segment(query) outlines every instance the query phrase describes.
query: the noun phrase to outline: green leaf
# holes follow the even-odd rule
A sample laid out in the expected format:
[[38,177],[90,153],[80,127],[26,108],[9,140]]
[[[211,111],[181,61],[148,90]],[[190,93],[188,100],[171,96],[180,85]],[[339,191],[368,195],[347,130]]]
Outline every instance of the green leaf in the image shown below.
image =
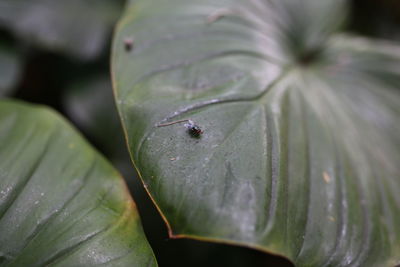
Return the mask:
[[126,147],[126,143],[112,93],[112,89],[111,80],[108,74],[102,73],[85,79],[75,83],[67,90],[64,98],[64,105],[67,112],[72,121],[90,137],[112,163],[122,174],[125,177],[131,177],[127,182],[131,189],[133,188],[136,200],[140,200],[140,198],[135,190],[139,188],[144,198],[148,198],[141,186],[139,179],[132,179],[132,176],[136,176],[136,173],[132,167],[131,161]]
[[[131,2],[117,28],[113,48],[113,76],[116,101],[129,143],[131,155],[144,183],[170,228],[170,236],[186,237],[243,245],[286,256],[299,266],[393,266],[400,258],[400,107],[400,46],[337,33],[347,11],[341,0],[296,0],[191,0],[139,0]],[[168,123],[190,119],[205,132],[198,139],[189,134],[183,123]]]
[[16,50],[4,45],[0,45],[0,97],[9,94],[16,86],[19,80],[21,73],[22,66],[20,56]]
[[[108,155],[115,156],[123,155],[124,160],[130,160],[126,150],[126,143],[123,137],[121,125],[113,99],[111,81],[109,75],[103,74],[96,75],[74,84],[68,89],[64,98],[64,104],[69,115],[75,123],[92,137],[99,144],[104,148]],[[104,112],[105,108],[108,112]]]
[[0,260],[1,266],[148,266],[156,266],[152,251],[145,238],[136,208],[121,177],[102,156],[97,153],[69,124],[52,111],[45,108],[3,99],[0,103]]
[[120,1],[114,0],[66,0],[62,1],[44,0],[0,0],[0,26],[7,28],[13,32],[26,43],[32,43],[50,50],[60,52],[64,52],[83,60],[93,59],[104,49],[112,26],[119,14],[121,6]]

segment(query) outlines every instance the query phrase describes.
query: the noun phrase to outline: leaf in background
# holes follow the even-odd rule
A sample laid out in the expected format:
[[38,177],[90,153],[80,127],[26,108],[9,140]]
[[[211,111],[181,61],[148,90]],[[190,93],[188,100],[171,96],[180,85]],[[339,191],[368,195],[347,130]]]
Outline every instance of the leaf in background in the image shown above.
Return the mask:
[[0,257],[0,266],[94,266],[98,265],[117,266],[156,266],[151,249],[145,238],[135,205],[130,197],[123,180],[110,164],[81,138],[71,126],[56,114],[48,109],[12,101],[0,101]]
[[351,0],[353,6],[352,11],[354,14],[350,24],[350,29],[353,31],[359,32],[365,35],[392,40],[399,42],[400,40],[400,1],[392,0],[383,0],[379,1],[373,0]]
[[[129,142],[129,149],[146,187],[170,227],[170,235],[239,244],[286,256],[299,266],[390,266],[400,259],[400,115],[400,47],[393,45],[336,34],[346,12],[342,0],[269,0],[191,0],[137,0],[130,3],[117,29],[114,41],[112,73],[117,104]],[[201,138],[193,138],[182,123],[163,127],[158,125],[189,118],[204,130]],[[132,40],[131,50],[126,44]]]
[[21,73],[22,67],[21,60],[20,56],[16,50],[6,46],[0,44],[0,97],[9,94],[14,89],[18,82]]
[[102,75],[97,75],[78,83],[74,83],[66,92],[65,100],[64,104],[68,113],[77,124],[95,139],[96,142],[105,147],[107,154],[115,154],[122,146],[122,149],[126,150],[121,127],[114,101],[113,100],[112,89],[110,78],[106,74]]
[[[110,76],[105,75],[96,75],[81,82],[75,83],[67,90],[64,98],[64,105],[73,122],[81,128],[101,149],[114,165],[127,179],[128,184],[133,188],[135,197],[141,199],[141,193],[143,192],[143,197],[147,197],[141,188],[141,185],[138,179],[131,178],[137,176],[132,167],[122,129],[113,98]],[[141,189],[140,192],[136,190]]]
[[26,42],[35,44],[50,50],[60,52],[65,52],[83,60],[88,60],[98,56],[100,52],[104,49],[112,26],[119,14],[121,7],[121,1],[111,0],[66,0],[62,1],[46,0],[0,0],[0,26],[10,30],[17,36]]

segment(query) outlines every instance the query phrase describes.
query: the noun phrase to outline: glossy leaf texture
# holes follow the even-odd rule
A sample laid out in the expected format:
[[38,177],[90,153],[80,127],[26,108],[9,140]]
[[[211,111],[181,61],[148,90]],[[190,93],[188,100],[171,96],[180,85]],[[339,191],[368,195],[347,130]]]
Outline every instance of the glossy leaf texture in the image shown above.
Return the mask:
[[10,30],[16,36],[24,41],[53,51],[62,52],[82,60],[88,60],[98,56],[105,47],[113,24],[118,17],[121,7],[120,1],[114,0],[62,0],[58,1],[48,0],[0,0],[0,27]]
[[[116,100],[125,130],[131,155],[145,186],[168,224],[171,237],[187,237],[242,245],[285,256],[299,266],[390,266],[399,261],[400,255],[400,126],[400,46],[386,42],[355,37],[338,32],[347,12],[346,2],[337,0],[219,0],[170,0],[139,0],[130,2],[114,36],[112,71]],[[199,139],[188,133],[183,123],[169,123],[189,119],[201,127],[203,133]]]
[[83,139],[70,125],[54,112],[46,108],[9,100],[1,100],[0,106],[0,266],[157,266],[152,251],[144,235],[135,204],[131,198],[124,182],[116,170]]

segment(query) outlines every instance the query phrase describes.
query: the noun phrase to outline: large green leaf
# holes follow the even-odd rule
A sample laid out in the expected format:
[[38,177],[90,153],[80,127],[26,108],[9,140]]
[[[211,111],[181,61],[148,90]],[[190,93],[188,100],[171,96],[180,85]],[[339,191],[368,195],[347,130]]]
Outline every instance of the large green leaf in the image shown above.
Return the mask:
[[135,205],[130,197],[123,180],[107,161],[92,148],[62,119],[55,113],[44,108],[7,100],[1,100],[0,106],[0,266],[152,266],[156,265],[153,254],[145,238]]
[[[188,237],[243,245],[286,256],[299,266],[393,266],[400,258],[400,93],[400,47],[380,41],[367,40],[336,33],[347,11],[343,2],[338,0],[190,0],[138,0],[130,2],[116,32],[113,50],[113,74],[116,100],[126,133],[132,157],[146,187],[169,226],[172,237]],[[200,126],[204,132],[200,138],[193,138],[182,123],[159,127],[171,122],[190,119]]]
[[27,43],[32,43],[49,49],[55,51],[61,51],[75,56],[81,59],[91,59],[98,55],[105,46],[112,26],[120,11],[120,1],[116,0],[60,0],[56,1],[52,0],[0,0],[0,26],[13,31],[15,35],[22,39]]

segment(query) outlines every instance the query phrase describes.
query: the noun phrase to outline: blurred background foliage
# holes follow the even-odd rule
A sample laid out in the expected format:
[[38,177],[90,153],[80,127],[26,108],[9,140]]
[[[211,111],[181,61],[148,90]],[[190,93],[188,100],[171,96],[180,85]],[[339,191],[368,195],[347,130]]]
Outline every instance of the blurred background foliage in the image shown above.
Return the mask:
[[[136,202],[141,216],[144,229],[160,266],[292,266],[287,260],[250,249],[219,244],[214,244],[191,240],[168,239],[167,228],[142,187],[129,158],[113,98],[109,70],[110,47],[113,28],[123,8],[124,0],[0,0],[0,97],[13,97],[27,101],[51,106],[69,118],[94,146],[98,148],[121,172],[125,178]],[[400,41],[400,0],[352,0],[350,19],[347,24],[347,31],[369,36]]]

